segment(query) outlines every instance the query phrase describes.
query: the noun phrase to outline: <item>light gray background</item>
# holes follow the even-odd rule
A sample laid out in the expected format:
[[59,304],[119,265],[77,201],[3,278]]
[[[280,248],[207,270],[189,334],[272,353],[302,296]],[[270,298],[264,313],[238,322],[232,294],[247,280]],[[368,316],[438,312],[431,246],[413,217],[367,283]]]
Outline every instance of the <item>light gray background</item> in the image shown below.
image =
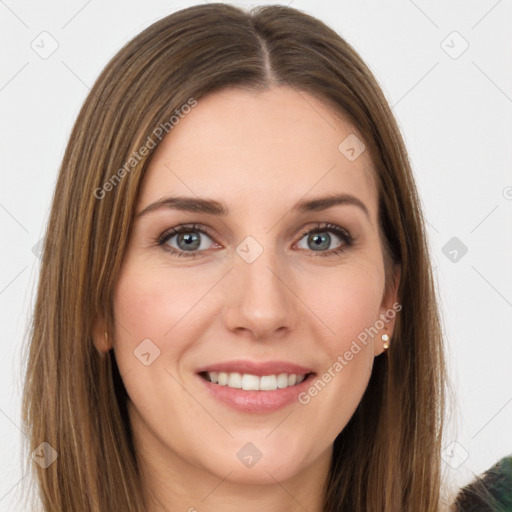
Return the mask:
[[[455,394],[444,450],[446,480],[460,486],[512,451],[512,269],[512,152],[512,4],[510,0],[468,1],[293,1],[289,4],[319,17],[342,35],[360,53],[375,74],[393,108],[408,147],[425,212],[445,326],[450,370]],[[0,511],[18,511],[17,498],[28,478],[20,469],[20,404],[22,380],[20,350],[37,283],[39,260],[34,249],[44,232],[57,173],[72,125],[86,94],[101,70],[122,45],[153,22],[174,11],[198,3],[163,1],[30,1],[0,0],[1,67],[0,71],[1,159],[0,220],[2,233],[0,279],[1,346],[0,431]],[[39,54],[51,50],[52,38],[59,44],[55,52],[44,59]],[[247,7],[256,3],[232,2]]]

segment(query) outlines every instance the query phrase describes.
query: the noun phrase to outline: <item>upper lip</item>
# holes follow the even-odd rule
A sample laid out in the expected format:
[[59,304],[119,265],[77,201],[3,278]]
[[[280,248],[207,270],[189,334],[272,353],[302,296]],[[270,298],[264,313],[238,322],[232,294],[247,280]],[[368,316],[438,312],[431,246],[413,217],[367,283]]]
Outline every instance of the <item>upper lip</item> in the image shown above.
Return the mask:
[[285,373],[290,374],[305,375],[310,373],[314,373],[312,369],[304,366],[284,361],[263,361],[259,362],[246,360],[234,360],[230,361],[215,363],[198,369],[196,373],[209,372],[223,372],[230,373],[237,372],[243,374],[250,374],[260,376]]

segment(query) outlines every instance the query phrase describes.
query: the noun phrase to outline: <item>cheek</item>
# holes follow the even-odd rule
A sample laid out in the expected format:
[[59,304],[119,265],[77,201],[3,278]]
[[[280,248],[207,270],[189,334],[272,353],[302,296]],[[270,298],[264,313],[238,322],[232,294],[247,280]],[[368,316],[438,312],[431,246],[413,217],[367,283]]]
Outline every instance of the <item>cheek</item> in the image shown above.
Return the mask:
[[[150,424],[154,433],[163,425],[167,425],[170,432],[178,433],[188,431],[184,421],[198,422],[203,419],[195,401],[181,386],[180,361],[194,340],[199,339],[204,326],[194,320],[193,315],[197,314],[194,308],[204,293],[204,287],[185,272],[165,273],[161,268],[141,262],[133,263],[127,260],[116,286],[114,296],[115,324],[115,357],[125,388],[139,416]],[[188,411],[187,415],[182,414],[183,409]]]
[[151,365],[165,367],[172,361],[177,361],[186,348],[187,340],[199,339],[201,325],[192,318],[198,313],[194,308],[204,293],[204,285],[190,277],[190,273],[176,272],[164,279],[162,270],[151,265],[133,264],[128,261],[125,265],[116,286],[114,296],[115,324],[115,347],[116,359],[122,375],[133,369],[138,373],[145,368],[135,356],[138,352],[142,342],[149,351],[151,359],[157,355]]
[[326,335],[318,337],[318,342],[322,344],[321,350],[327,355],[322,371],[300,401],[320,419],[321,426],[329,425],[329,436],[335,437],[346,424],[354,412],[367,386],[372,370],[374,359],[373,343],[378,337],[370,334],[379,314],[384,284],[383,272],[378,265],[361,265],[356,271],[354,265],[348,270],[342,269],[333,274],[329,282],[325,281],[322,290],[317,290],[311,299],[316,314],[326,328]]
[[325,327],[327,335],[321,337],[327,345],[325,350],[333,355],[341,350],[346,350],[354,339],[368,328],[374,325],[378,317],[384,290],[384,281],[383,270],[377,265],[361,265],[357,267],[343,268],[331,273],[330,278],[321,281],[322,285],[318,286],[319,280],[314,287],[312,282],[308,288],[314,290],[309,300],[313,310]]
[[[192,309],[204,291],[204,286],[197,279],[191,278],[190,272],[175,272],[171,275],[163,269],[153,266],[128,263],[124,268],[116,287],[114,298],[116,320],[125,331],[130,333],[134,337],[144,336],[149,337],[153,336],[161,341],[172,336],[172,330],[176,324],[193,312]],[[186,324],[191,324],[189,316]]]

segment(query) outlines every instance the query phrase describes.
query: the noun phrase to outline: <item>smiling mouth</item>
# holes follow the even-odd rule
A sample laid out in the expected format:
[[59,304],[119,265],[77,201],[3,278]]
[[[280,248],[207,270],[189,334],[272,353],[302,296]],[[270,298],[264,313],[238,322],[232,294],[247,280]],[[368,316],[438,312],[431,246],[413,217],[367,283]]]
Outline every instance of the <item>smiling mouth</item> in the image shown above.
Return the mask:
[[229,372],[213,372],[205,371],[198,374],[207,381],[220,386],[224,386],[236,389],[240,389],[248,391],[273,391],[279,389],[283,389],[299,385],[305,380],[312,377],[315,374],[312,372],[305,374],[282,373],[259,376],[247,373]]

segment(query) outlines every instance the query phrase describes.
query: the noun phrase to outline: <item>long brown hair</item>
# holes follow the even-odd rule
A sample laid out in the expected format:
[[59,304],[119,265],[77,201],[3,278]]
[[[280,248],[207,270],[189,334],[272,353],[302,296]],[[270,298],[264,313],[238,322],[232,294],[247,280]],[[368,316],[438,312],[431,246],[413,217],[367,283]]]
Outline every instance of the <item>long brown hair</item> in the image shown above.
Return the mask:
[[100,316],[105,319],[109,336],[116,332],[112,295],[129,239],[138,192],[154,148],[155,130],[164,125],[171,132],[169,120],[188,104],[225,87],[261,89],[282,84],[315,95],[356,126],[371,154],[378,188],[381,237],[386,255],[386,286],[391,286],[392,262],[402,265],[398,298],[403,307],[398,316],[389,352],[376,359],[369,385],[352,419],[335,440],[331,468],[326,487],[324,510],[361,512],[436,511],[440,505],[440,452],[443,421],[445,372],[440,322],[423,218],[406,150],[391,110],[373,75],[355,50],[326,24],[298,10],[283,6],[262,6],[248,11],[226,4],[203,4],[178,11],[151,25],[122,48],[101,73],[81,109],[69,140],[58,178],[46,234],[39,284],[27,352],[27,366],[23,402],[23,422],[29,436],[28,454],[46,441],[59,455],[46,469],[27,458],[36,475],[38,494],[45,511],[104,512],[108,510],[147,511],[126,409],[127,397],[112,351],[104,357],[93,347],[94,324]]

